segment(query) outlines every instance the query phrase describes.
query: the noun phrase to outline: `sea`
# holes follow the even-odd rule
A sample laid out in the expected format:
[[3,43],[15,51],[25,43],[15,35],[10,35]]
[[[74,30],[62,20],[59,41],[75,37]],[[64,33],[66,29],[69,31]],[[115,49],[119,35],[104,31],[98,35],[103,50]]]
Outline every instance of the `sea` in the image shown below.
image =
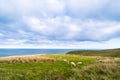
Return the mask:
[[76,50],[80,50],[78,49],[0,49],[0,57],[13,56],[25,55],[29,55],[40,54],[64,54],[71,51]]

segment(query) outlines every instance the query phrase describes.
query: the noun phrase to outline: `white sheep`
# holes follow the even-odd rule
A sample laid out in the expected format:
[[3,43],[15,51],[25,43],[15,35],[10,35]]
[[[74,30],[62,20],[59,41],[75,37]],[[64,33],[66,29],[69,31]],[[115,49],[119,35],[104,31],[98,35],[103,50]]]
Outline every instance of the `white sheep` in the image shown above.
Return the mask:
[[64,59],[65,62],[68,60]]
[[77,62],[77,65],[81,65],[83,63],[81,62]]
[[64,63],[65,61],[68,65],[70,62],[68,60],[64,59]]
[[77,65],[73,62],[70,62],[71,65],[75,67]]

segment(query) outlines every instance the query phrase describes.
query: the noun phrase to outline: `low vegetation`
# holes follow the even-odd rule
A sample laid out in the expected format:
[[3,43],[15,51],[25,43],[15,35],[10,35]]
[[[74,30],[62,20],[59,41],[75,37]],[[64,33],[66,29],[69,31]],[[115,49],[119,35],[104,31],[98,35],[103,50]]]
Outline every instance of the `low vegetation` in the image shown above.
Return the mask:
[[91,56],[85,56],[69,54],[53,54],[49,55],[45,54],[46,55],[42,55],[24,56],[16,56],[12,57],[0,58],[0,80],[120,80],[120,73],[119,75],[120,69],[120,58],[118,57],[109,57]]
[[68,54],[72,54],[77,55],[90,56],[98,56],[111,57],[120,57],[120,49],[110,49],[106,50],[87,50],[73,51],[66,53]]

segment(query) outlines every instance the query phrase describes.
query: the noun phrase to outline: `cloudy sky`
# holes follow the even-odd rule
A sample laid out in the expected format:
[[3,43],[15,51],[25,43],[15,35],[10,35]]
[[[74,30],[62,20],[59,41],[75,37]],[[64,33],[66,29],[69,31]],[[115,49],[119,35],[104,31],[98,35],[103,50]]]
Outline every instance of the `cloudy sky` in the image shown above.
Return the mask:
[[90,49],[96,49],[115,48],[119,48],[120,46],[120,4],[119,6],[120,0],[0,0],[0,48],[69,48]]

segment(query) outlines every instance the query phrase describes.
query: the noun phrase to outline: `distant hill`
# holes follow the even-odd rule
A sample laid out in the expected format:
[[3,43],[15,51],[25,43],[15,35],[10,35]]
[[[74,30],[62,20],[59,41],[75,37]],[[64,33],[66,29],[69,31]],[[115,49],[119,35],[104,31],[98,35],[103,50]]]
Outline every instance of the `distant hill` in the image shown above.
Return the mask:
[[120,57],[120,49],[110,49],[106,50],[87,50],[73,51],[66,53],[69,54],[73,54],[78,55],[91,56],[99,56],[112,57]]

